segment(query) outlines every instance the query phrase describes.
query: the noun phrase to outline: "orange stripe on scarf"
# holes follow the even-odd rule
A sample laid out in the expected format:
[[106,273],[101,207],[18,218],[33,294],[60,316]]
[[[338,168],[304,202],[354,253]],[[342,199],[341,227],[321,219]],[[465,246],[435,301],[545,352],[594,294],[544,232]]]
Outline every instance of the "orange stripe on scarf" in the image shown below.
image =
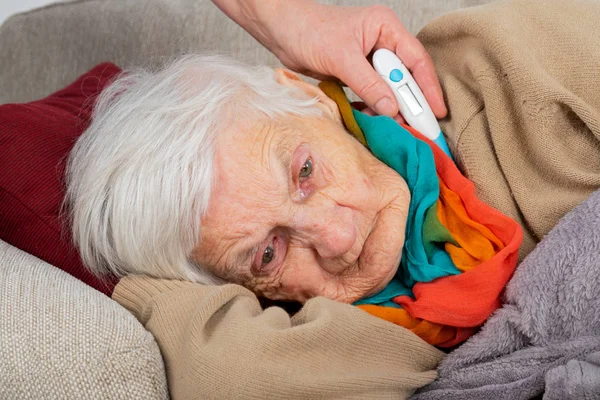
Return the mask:
[[438,175],[452,192],[459,196],[470,217],[476,222],[486,227],[506,246],[493,256],[476,267],[457,275],[445,277],[426,283],[417,283],[413,288],[414,299],[408,296],[399,296],[393,300],[406,309],[412,317],[444,325],[469,328],[480,326],[500,304],[500,295],[516,268],[519,247],[523,236],[522,228],[514,221],[476,198],[474,186],[468,179],[463,176],[454,164],[435,144],[415,130],[403,125],[408,130],[419,139],[429,144],[433,151]]
[[452,236],[458,243],[460,248],[451,243],[446,243],[445,248],[451,257],[456,267],[463,272],[473,269],[484,262],[489,260],[505,247],[503,243],[495,236],[491,230],[484,225],[473,220],[465,208],[462,200],[459,195],[449,189],[443,180],[439,178],[440,196],[438,201],[437,216],[440,222],[448,229]]

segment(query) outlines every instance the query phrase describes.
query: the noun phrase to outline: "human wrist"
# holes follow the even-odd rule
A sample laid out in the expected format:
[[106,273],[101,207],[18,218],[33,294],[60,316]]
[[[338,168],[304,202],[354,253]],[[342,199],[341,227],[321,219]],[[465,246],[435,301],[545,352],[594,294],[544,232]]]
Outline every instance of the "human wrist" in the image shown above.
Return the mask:
[[[262,44],[275,53],[279,46],[277,42],[278,33],[276,27],[286,16],[289,8],[295,6],[296,0],[213,0],[213,3],[218,7],[230,18],[243,28],[257,40]],[[306,2],[313,2],[309,0],[299,0]]]

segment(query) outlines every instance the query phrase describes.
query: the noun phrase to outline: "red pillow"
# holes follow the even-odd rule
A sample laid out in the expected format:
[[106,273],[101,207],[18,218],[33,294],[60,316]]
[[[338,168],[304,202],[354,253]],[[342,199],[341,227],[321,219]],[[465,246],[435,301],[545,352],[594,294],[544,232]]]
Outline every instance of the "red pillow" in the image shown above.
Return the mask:
[[77,138],[83,133],[90,123],[92,107],[98,94],[121,70],[112,63],[104,63],[95,67],[65,88],[43,99],[25,104],[12,104],[0,105],[0,239],[37,257],[63,270],[102,292],[110,296],[117,281],[114,277],[102,281],[86,270],[71,240],[70,232],[61,215],[61,208],[65,192],[63,175],[66,159]]

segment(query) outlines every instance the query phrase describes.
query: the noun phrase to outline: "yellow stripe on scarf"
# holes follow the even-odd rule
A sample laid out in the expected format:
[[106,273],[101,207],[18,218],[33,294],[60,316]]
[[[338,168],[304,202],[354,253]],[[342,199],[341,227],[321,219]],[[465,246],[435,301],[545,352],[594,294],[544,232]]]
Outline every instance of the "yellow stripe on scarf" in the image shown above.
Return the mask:
[[365,136],[355,120],[352,112],[352,108],[346,96],[342,87],[337,83],[330,81],[321,81],[318,85],[322,91],[338,105],[344,124],[349,132],[359,140],[363,145],[367,146]]

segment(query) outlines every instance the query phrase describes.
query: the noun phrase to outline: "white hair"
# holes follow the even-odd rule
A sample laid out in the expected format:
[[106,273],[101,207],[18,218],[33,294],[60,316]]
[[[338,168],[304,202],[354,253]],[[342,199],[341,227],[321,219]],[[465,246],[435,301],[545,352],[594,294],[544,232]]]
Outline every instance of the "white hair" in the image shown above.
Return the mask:
[[67,202],[74,241],[87,268],[98,276],[107,275],[144,274],[162,278],[181,279],[204,283],[220,283],[219,279],[192,260],[191,254],[198,245],[201,233],[201,217],[207,210],[215,173],[213,164],[215,137],[225,129],[233,129],[234,118],[275,118],[287,115],[317,116],[321,113],[315,105],[316,99],[301,95],[300,91],[277,83],[273,69],[266,67],[251,67],[222,56],[185,56],[154,72],[142,69],[126,71],[101,93],[95,106],[91,125],[78,140],[69,157],[67,169]]

